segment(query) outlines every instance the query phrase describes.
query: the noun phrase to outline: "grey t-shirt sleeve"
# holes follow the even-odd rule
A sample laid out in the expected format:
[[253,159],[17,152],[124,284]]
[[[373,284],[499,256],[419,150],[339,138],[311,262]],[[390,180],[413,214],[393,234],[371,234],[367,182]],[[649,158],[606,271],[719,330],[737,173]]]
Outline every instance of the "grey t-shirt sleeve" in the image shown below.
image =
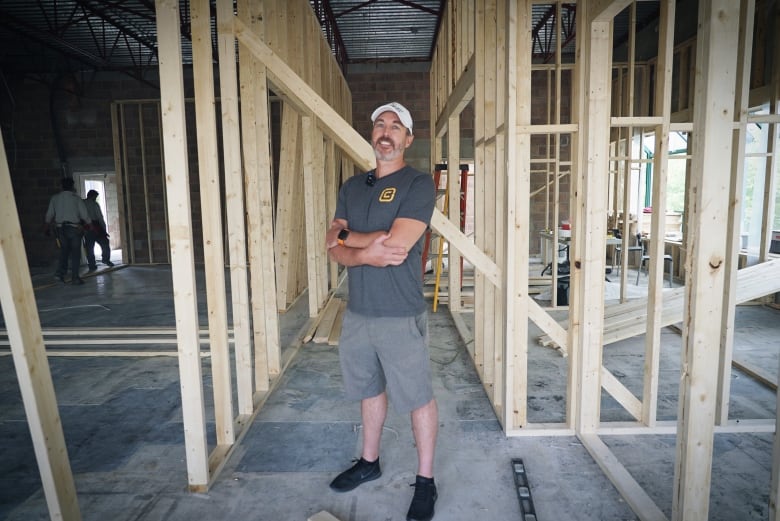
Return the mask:
[[432,176],[424,173],[419,173],[412,182],[407,196],[404,200],[398,211],[397,217],[416,219],[429,226],[435,204],[435,189]]

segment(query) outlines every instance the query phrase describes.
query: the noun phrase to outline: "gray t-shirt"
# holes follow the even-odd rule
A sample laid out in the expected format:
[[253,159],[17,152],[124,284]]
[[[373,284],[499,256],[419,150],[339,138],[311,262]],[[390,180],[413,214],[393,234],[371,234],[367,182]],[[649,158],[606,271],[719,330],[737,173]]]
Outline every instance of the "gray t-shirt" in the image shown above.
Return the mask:
[[[388,231],[396,218],[411,218],[429,225],[435,203],[435,189],[432,176],[406,166],[391,174],[377,179],[372,187],[366,183],[367,173],[354,176],[346,181],[340,189],[335,215],[336,219],[345,219],[350,230],[367,233],[379,230]],[[424,234],[411,249],[405,261],[399,266],[376,267],[361,265],[348,268],[349,295],[348,309],[361,315],[394,317],[415,316],[426,310],[422,290],[422,265],[421,265]]]

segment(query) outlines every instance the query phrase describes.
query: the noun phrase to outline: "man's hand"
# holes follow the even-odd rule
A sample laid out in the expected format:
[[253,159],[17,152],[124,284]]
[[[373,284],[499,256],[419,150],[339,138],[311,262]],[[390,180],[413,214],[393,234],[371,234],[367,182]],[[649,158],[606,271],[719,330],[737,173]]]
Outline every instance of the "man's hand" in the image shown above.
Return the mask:
[[402,264],[408,255],[407,250],[401,246],[387,246],[384,242],[392,236],[388,233],[379,236],[367,247],[362,252],[362,257],[363,263],[369,265],[377,267],[393,266]]

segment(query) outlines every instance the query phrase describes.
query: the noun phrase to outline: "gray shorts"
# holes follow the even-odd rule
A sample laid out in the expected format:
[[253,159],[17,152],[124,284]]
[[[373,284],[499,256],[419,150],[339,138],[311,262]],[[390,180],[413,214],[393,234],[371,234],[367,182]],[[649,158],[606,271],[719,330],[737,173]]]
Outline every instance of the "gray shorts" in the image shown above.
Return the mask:
[[428,344],[427,312],[411,317],[368,317],[346,310],[343,316],[342,332],[339,343],[340,360],[346,397],[353,400],[360,400],[377,396],[386,390],[394,409],[400,413],[408,413],[430,402],[433,398],[432,382]]

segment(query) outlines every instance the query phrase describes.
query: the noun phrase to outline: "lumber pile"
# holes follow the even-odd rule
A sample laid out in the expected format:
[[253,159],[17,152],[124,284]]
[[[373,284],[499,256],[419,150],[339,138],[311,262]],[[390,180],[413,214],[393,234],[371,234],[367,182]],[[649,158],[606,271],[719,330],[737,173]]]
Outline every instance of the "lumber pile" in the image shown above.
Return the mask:
[[336,346],[340,337],[343,313],[346,308],[346,301],[338,297],[334,296],[329,301],[323,310],[316,319],[312,321],[302,340],[303,343],[315,342],[316,343],[326,343],[329,345]]
[[[614,343],[646,332],[647,314],[647,299],[638,299],[630,302],[605,306],[603,337],[604,345]],[[736,303],[741,304],[780,291],[780,258],[741,269],[737,273],[736,292]],[[663,308],[661,320],[661,328],[681,322],[683,318],[685,287],[663,291]],[[546,334],[538,337],[538,343],[543,346],[556,348],[560,347]],[[564,329],[568,327],[568,320],[558,322]]]

